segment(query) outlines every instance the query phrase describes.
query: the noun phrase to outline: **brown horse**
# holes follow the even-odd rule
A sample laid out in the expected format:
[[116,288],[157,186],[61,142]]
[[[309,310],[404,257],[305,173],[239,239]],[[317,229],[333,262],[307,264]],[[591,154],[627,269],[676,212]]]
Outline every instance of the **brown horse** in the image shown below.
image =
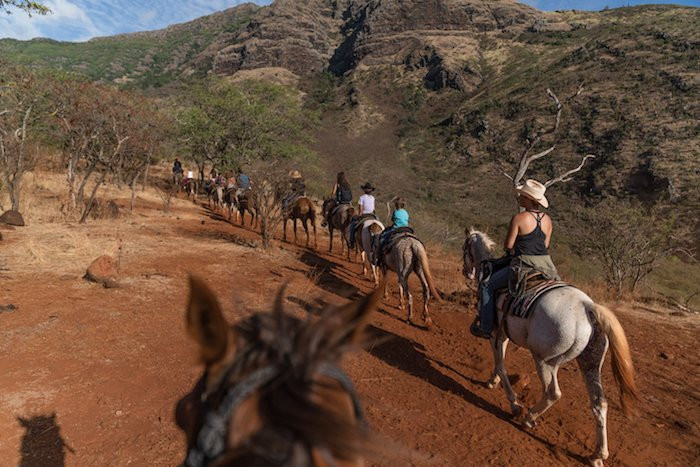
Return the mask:
[[193,201],[195,201],[198,190],[198,184],[196,180],[194,179],[190,179],[184,184],[183,189],[187,195],[187,199],[189,200],[191,194],[192,200]]
[[237,200],[238,212],[240,216],[240,226],[245,224],[244,220],[246,211],[251,214],[251,226],[257,227],[258,223],[258,214],[259,212],[255,195],[251,190],[247,190],[237,196]]
[[349,204],[336,205],[335,201],[331,199],[325,199],[323,205],[322,212],[328,226],[330,236],[329,247],[329,252],[332,252],[333,236],[335,230],[341,230],[341,256],[345,248],[347,248],[347,259],[350,260],[350,250],[347,246],[348,228],[355,211],[353,207]]
[[283,311],[284,288],[278,293],[273,313],[257,313],[229,326],[223,315],[217,299],[202,280],[190,278],[191,289],[186,319],[188,334],[197,342],[205,371],[192,390],[178,402],[175,413],[176,422],[186,435],[187,455],[183,465],[190,466],[218,465],[328,465],[349,466],[362,465],[362,452],[378,445],[363,420],[362,408],[351,381],[338,365],[342,355],[361,341],[368,318],[379,298],[376,292],[341,308],[323,310],[318,320],[300,319]]
[[309,247],[309,233],[308,222],[310,219],[314,235],[314,247],[318,248],[316,232],[316,213],[315,208],[311,200],[307,197],[300,197],[288,207],[285,214],[283,232],[283,240],[287,242],[287,221],[292,219],[294,230],[294,243],[297,244],[297,220],[301,220],[306,234],[306,247]]

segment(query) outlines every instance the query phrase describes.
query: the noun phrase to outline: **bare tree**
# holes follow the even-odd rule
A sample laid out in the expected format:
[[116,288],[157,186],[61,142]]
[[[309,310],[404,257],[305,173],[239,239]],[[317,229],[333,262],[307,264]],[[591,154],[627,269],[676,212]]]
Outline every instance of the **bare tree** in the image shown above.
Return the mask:
[[278,166],[281,164],[276,164],[259,162],[251,172],[257,186],[254,190],[263,247],[270,248],[276,232],[278,231],[284,220],[285,214],[284,198],[289,194],[289,183],[286,169]]
[[634,292],[642,281],[646,277],[654,270],[662,259],[679,251],[679,247],[687,242],[690,233],[673,217],[662,217],[663,211],[645,208],[617,200],[613,203],[609,201],[602,202],[592,208],[579,209],[569,228],[569,235],[574,238],[582,253],[592,256],[600,262],[605,281],[609,288],[615,292],[618,298],[626,292]]
[[[556,133],[560,126],[562,113],[564,106],[557,96],[548,87],[547,94],[552,100],[555,106],[554,120],[551,127],[537,129],[530,135],[526,136],[525,141],[525,146],[518,159],[517,166],[512,175],[504,171],[504,175],[510,179],[515,187],[520,186],[523,181],[531,163],[548,155],[556,149],[556,145],[553,144],[549,147],[532,155],[533,150],[547,137]],[[559,175],[545,182],[544,185],[548,187],[556,183],[563,182],[567,182],[573,179],[573,175],[581,170],[589,159],[596,158],[590,154],[583,157],[583,158],[578,166]],[[583,92],[583,84],[581,84],[575,93],[566,99],[565,103],[571,102]]]
[[9,194],[12,210],[18,211],[20,206],[21,180],[27,170],[31,169],[33,162],[29,149],[30,133],[40,125],[40,119],[45,112],[46,101],[42,83],[35,74],[26,69],[0,64],[0,98],[0,163],[2,167],[2,181]]

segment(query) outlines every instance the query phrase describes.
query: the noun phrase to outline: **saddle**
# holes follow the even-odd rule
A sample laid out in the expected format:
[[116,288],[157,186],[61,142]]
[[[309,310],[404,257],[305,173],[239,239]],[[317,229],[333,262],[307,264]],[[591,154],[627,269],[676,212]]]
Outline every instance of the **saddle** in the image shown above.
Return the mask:
[[496,302],[499,309],[505,314],[510,314],[516,317],[526,319],[530,317],[535,304],[542,295],[551,290],[562,287],[569,286],[566,282],[555,280],[547,280],[542,278],[541,274],[536,273],[528,277],[528,287],[523,294],[517,297],[513,297],[507,288],[496,291]]
[[372,219],[373,220],[377,220],[377,219],[376,215],[372,214],[365,214],[358,216],[355,221],[353,231],[353,236],[357,236],[360,231],[365,221]]
[[410,227],[399,227],[391,231],[388,236],[380,246],[378,257],[379,261],[382,262],[385,255],[389,253],[394,246],[401,240],[405,238],[412,238],[418,241],[424,246],[423,242],[415,235],[414,230]]
[[351,207],[351,205],[347,203],[340,203],[342,204],[338,204],[331,209],[328,213],[328,214],[327,218],[330,219],[338,213],[341,208],[346,207],[345,209],[347,209],[347,207]]

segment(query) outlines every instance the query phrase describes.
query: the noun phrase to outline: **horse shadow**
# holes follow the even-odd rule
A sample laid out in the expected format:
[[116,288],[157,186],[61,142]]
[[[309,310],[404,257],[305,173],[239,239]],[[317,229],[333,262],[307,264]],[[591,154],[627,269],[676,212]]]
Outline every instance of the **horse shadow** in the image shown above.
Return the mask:
[[356,300],[362,296],[358,288],[351,284],[347,278],[343,277],[343,273],[347,273],[340,264],[326,259],[320,256],[310,249],[306,249],[300,258],[302,262],[312,269],[316,284],[324,290],[345,298]]
[[367,352],[389,365],[417,378],[424,380],[442,391],[448,392],[460,397],[472,405],[491,414],[508,423],[552,451],[564,452],[567,456],[583,463],[587,462],[586,458],[567,449],[562,450],[558,446],[527,430],[513,418],[511,414],[492,404],[466,388],[456,380],[438,370],[436,366],[451,372],[475,385],[483,386],[484,383],[463,375],[455,370],[450,366],[427,355],[426,348],[421,344],[386,330],[370,325],[368,331],[370,345],[367,346]]
[[60,427],[57,422],[56,413],[48,415],[40,415],[25,419],[21,417],[17,417],[19,424],[26,430],[22,438],[20,450],[21,459],[18,465],[22,467],[65,466],[65,461],[66,451],[73,453],[75,452],[65,441],[61,435],[60,431]]

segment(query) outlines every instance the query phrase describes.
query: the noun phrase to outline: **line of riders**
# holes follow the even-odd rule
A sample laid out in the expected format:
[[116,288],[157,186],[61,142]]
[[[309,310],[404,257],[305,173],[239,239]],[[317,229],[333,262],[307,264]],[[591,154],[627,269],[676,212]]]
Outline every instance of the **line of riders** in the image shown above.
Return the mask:
[[[479,312],[470,330],[474,336],[491,339],[496,317],[496,292],[508,288],[512,297],[522,297],[528,288],[527,279],[536,276],[541,280],[549,283],[561,280],[548,252],[553,227],[551,217],[540,209],[550,206],[545,195],[546,187],[538,181],[529,178],[517,191],[521,212],[512,217],[504,244],[505,256],[495,260],[491,260],[479,279]],[[373,266],[381,266],[385,256],[396,237],[406,235],[415,236],[414,230],[409,224],[409,214],[406,208],[406,200],[402,197],[395,197],[392,201],[394,210],[391,215],[391,223],[378,235],[373,237],[370,262]],[[355,244],[356,238],[366,221],[376,221],[376,200],[373,194],[376,189],[369,181],[361,186],[363,194],[359,197],[357,209],[349,221],[347,244],[349,250]],[[328,227],[328,222],[338,210],[352,206],[353,196],[351,187],[344,172],[339,172],[332,190],[330,202],[324,204],[322,227]],[[224,187],[228,190],[235,189],[237,197],[253,188],[250,178],[239,167],[236,176],[226,176],[213,170],[204,190],[209,193],[218,187]],[[283,197],[284,210],[288,211],[293,202],[305,196],[305,183],[301,174],[297,169],[289,173],[288,194]],[[180,161],[176,159],[173,168],[174,181],[179,176],[183,187],[194,176],[190,170],[186,177],[182,177],[183,171]]]
[[[596,425],[595,449],[591,457],[592,465],[601,466],[609,456],[607,434],[607,402],[603,390],[601,371],[607,349],[611,347],[613,376],[619,389],[622,409],[628,415],[638,398],[630,349],[621,325],[613,313],[605,307],[596,303],[582,291],[561,281],[548,252],[553,229],[551,217],[541,209],[549,207],[545,185],[531,179],[516,188],[520,212],[512,217],[503,246],[507,255],[492,260],[493,242],[482,232],[467,228],[463,252],[463,274],[470,279],[479,278],[478,315],[469,329],[476,337],[490,339],[494,357],[494,368],[486,387],[492,388],[500,383],[510,403],[513,416],[521,417],[524,428],[532,428],[538,420],[561,396],[557,375],[561,365],[576,359],[587,387],[591,407]],[[324,201],[322,225],[329,228],[331,249],[334,228],[341,230],[348,243],[348,254],[357,239],[362,246],[363,256],[370,251],[373,270],[379,264],[385,274],[389,268],[398,274],[402,311],[408,299],[408,320],[411,324],[412,302],[407,280],[409,273],[416,272],[423,286],[425,324],[430,326],[427,304],[431,294],[439,300],[439,294],[433,286],[424,245],[414,234],[404,198],[393,198],[392,224],[385,230],[375,214],[375,187],[369,182],[362,185],[363,195],[359,197],[357,212],[353,205],[352,191],[345,175],[340,172],[332,191],[332,198]],[[237,405],[242,405],[244,398],[239,394],[249,394],[278,376],[279,368],[276,364],[259,368],[228,390],[221,406],[201,422],[199,433],[178,422],[188,433],[188,455],[186,465],[204,465],[220,456],[226,443],[226,420],[230,419]],[[509,341],[531,351],[542,386],[542,397],[527,412],[510,384],[505,364],[506,347]],[[366,322],[362,317],[373,309],[378,296],[377,292],[333,313],[332,327],[321,318],[318,322],[321,332],[347,336],[353,334],[334,318],[349,316],[352,323]],[[334,382],[347,394],[343,407],[354,407],[354,418],[362,427],[362,412],[350,379],[332,363],[316,365],[323,380]],[[287,211],[304,200],[311,213],[315,212],[305,194],[303,179],[298,171],[291,171],[288,193],[283,199]],[[301,343],[305,355],[312,355],[302,345],[308,342],[342,342],[334,337],[330,339],[289,337],[289,325],[277,333]],[[308,452],[305,461],[284,463],[284,465],[312,465]],[[209,292],[196,294],[200,300],[209,301],[213,295]],[[200,323],[219,323],[224,321],[220,314],[216,319],[207,318]],[[195,311],[219,308],[210,305],[191,308]],[[335,422],[322,432],[329,433],[339,428]],[[340,355],[321,347],[324,355]],[[280,294],[276,303],[280,310],[283,301]],[[251,186],[249,177],[243,177],[247,187]],[[244,353],[245,361],[257,361]],[[305,360],[289,357],[284,362]],[[239,188],[242,171],[235,180]],[[228,342],[228,335],[222,335],[221,342]],[[204,286],[193,283],[193,291]],[[221,179],[214,175],[213,186]],[[269,452],[266,436],[264,452]],[[200,393],[196,400],[205,401]],[[218,354],[229,355],[218,348]],[[366,247],[368,238],[373,248]],[[188,316],[188,323],[197,322]],[[294,419],[309,420],[295,415]],[[217,335],[209,330],[205,335]],[[274,384],[284,390],[287,386]],[[235,360],[230,368],[237,368]]]

